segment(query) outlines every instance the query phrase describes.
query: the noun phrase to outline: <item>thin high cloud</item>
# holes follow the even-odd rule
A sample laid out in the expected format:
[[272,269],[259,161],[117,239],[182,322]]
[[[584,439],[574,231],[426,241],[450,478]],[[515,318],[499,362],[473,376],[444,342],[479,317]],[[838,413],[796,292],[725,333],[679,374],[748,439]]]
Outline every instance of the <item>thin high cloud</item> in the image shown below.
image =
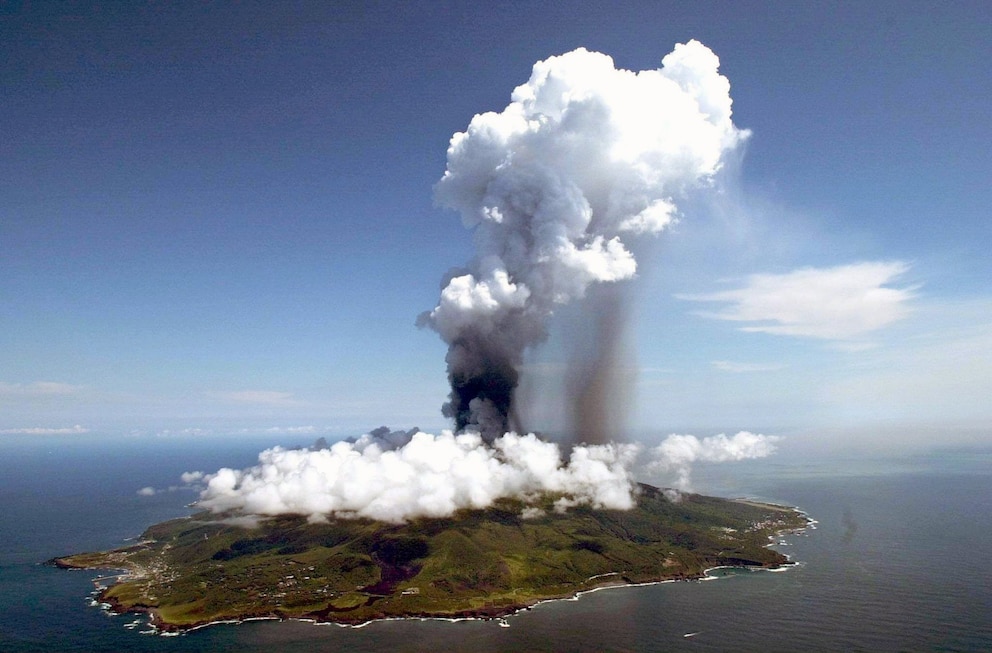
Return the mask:
[[768,372],[782,370],[788,366],[781,364],[747,363],[723,360],[711,361],[711,365],[718,370],[733,373],[747,373]]
[[303,403],[299,400],[294,398],[293,394],[288,392],[261,390],[246,390],[240,391],[212,392],[209,396],[231,403],[277,407],[285,407],[298,406]]
[[[155,431],[154,435],[163,437],[174,436],[203,436],[226,435],[328,435],[334,432],[334,428],[329,426],[301,425],[297,426],[282,426],[229,429],[221,429],[198,427],[190,427],[179,429],[164,429]],[[137,430],[134,434],[141,434]]]
[[40,381],[29,383],[16,383],[0,382],[0,398],[12,398],[21,399],[62,397],[79,394],[83,389],[82,387],[65,383]]
[[782,274],[754,274],[746,278],[744,286],[736,289],[700,295],[677,295],[679,299],[698,302],[717,302],[726,304],[722,311],[700,312],[701,316],[722,320],[747,323],[741,331],[821,339],[844,342],[856,340],[905,318],[910,312],[909,302],[915,297],[916,287],[895,288],[890,285],[909,270],[909,264],[899,261],[885,262],[864,262],[828,268],[803,268]]
[[90,429],[84,427],[80,425],[75,425],[71,427],[52,428],[39,427],[4,429],[0,430],[0,435],[57,435],[80,434],[90,433]]

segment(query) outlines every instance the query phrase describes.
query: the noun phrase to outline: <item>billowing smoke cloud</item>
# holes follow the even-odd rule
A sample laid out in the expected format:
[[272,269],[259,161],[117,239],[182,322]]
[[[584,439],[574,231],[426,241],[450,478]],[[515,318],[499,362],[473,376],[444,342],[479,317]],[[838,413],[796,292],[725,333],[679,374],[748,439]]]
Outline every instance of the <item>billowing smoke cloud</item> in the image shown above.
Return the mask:
[[780,437],[757,434],[746,431],[742,431],[728,438],[725,433],[700,439],[693,435],[671,434],[658,446],[653,449],[651,466],[660,471],[672,472],[676,475],[673,484],[678,490],[691,490],[690,479],[692,464],[696,462],[723,462],[765,457],[772,454]]
[[[258,465],[244,470],[222,469],[213,474],[187,473],[183,480],[204,485],[198,506],[219,513],[236,512],[249,522],[257,516],[294,513],[315,519],[361,517],[399,523],[417,517],[447,517],[461,509],[482,509],[505,497],[528,499],[552,493],[559,511],[577,505],[626,510],[634,505],[636,489],[631,470],[644,449],[636,444],[578,444],[565,457],[558,445],[520,431],[513,400],[525,351],[545,339],[547,322],[558,306],[584,298],[594,285],[631,279],[638,272],[629,239],[662,231],[678,217],[677,203],[690,190],[710,182],[725,153],[748,136],[732,124],[728,81],[718,73],[718,57],[698,42],[679,45],[662,60],[662,69],[634,72],[616,69],[611,57],[581,49],[537,63],[528,82],[516,88],[506,109],[474,116],[466,131],[452,136],[446,170],[435,190],[438,203],[460,212],[464,225],[475,232],[476,255],[464,268],[448,273],[436,308],[421,315],[417,323],[434,329],[449,346],[447,357],[451,394],[443,409],[457,429],[436,434],[380,428],[355,440],[298,449],[273,448],[260,453]],[[625,308],[622,293],[600,292],[594,307],[595,343],[569,377],[577,442],[603,442],[617,407],[616,392]],[[728,460],[770,454],[773,438],[741,432],[731,439],[672,435],[651,453],[653,467],[676,471],[687,486],[690,465],[697,460]],[[521,514],[535,517],[541,509],[531,503]]]
[[[689,190],[709,181],[720,167],[722,156],[748,135],[733,126],[728,80],[718,73],[719,59],[703,45],[693,40],[664,57],[661,69],[636,72],[616,69],[610,56],[580,49],[536,63],[529,81],[515,89],[504,111],[475,115],[466,131],[454,134],[447,153],[447,169],[434,191],[439,204],[459,211],[465,226],[474,230],[477,254],[466,267],[448,274],[437,306],[417,321],[434,329],[449,346],[446,362],[452,390],[443,412],[455,420],[456,430],[478,430],[489,443],[516,425],[513,401],[524,352],[545,338],[547,321],[557,306],[582,298],[593,284],[634,278],[638,266],[626,242],[632,237],[660,232],[677,218],[677,201]],[[590,394],[609,384],[593,383],[578,390],[587,408],[604,403]]]
[[[348,518],[362,517],[397,523],[420,517],[447,517],[462,509],[482,509],[507,496],[527,500],[549,493],[560,495],[554,506],[560,511],[579,504],[606,509],[629,509],[635,504],[636,486],[632,470],[642,457],[650,468],[675,473],[677,489],[688,490],[691,466],[696,461],[723,462],[771,455],[778,437],[742,432],[729,438],[722,434],[701,439],[691,435],[670,435],[662,444],[646,452],[638,444],[577,445],[565,461],[557,443],[544,441],[533,435],[505,434],[489,445],[475,432],[456,434],[446,430],[440,434],[378,430],[354,440],[302,449],[271,448],[259,454],[259,465],[243,470],[224,468],[214,473],[188,472],[182,476],[184,484],[205,484],[197,505],[214,512],[253,516],[302,513],[317,521],[331,517]],[[524,517],[542,514],[532,505],[522,511]],[[401,445],[389,444],[398,438],[407,440]]]
[[353,442],[341,441],[327,448],[295,449],[271,448],[259,454],[259,465],[243,470],[225,468],[203,477],[189,472],[183,478],[207,483],[197,505],[218,513],[229,511],[252,515],[303,514],[317,520],[329,517],[362,517],[398,523],[416,517],[446,517],[463,508],[485,508],[501,497],[527,498],[546,493],[562,494],[557,506],[560,510],[580,503],[599,508],[630,509],[633,505],[633,480],[629,470],[639,450],[634,444],[575,447],[567,463],[563,463],[558,445],[530,435],[505,434],[488,447],[477,432],[456,434],[446,431],[436,435],[416,431],[405,445],[391,450],[383,446],[382,434],[366,435]]

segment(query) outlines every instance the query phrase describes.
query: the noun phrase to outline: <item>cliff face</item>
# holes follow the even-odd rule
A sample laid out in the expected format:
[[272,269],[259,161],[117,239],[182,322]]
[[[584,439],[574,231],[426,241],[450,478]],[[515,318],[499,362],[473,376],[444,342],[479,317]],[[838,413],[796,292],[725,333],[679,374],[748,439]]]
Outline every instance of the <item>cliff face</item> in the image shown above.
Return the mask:
[[[561,514],[552,511],[553,496],[529,507],[518,501],[504,501],[487,510],[466,511],[448,519],[423,519],[401,525],[361,520],[340,520],[315,525],[295,516],[271,518],[250,529],[203,513],[148,528],[141,544],[108,552],[70,556],[52,561],[61,567],[127,569],[128,576],[102,592],[101,599],[121,611],[150,612],[159,628],[173,631],[215,621],[267,616],[357,623],[382,617],[416,616],[502,615],[544,599],[565,596],[602,585],[698,577],[706,568],[722,565],[778,566],[787,562],[784,556],[767,548],[769,536],[778,531],[805,527],[805,517],[795,511],[774,506],[686,494],[675,504],[656,488],[642,486],[637,506],[629,511],[606,511],[580,507]],[[520,515],[528,507],[528,519]]]

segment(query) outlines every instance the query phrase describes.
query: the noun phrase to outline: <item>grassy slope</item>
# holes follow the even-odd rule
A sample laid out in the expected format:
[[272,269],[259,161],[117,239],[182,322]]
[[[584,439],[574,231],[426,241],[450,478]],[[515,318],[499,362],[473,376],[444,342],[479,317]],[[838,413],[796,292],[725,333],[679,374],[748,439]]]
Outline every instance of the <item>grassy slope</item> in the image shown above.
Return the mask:
[[205,514],[155,525],[145,532],[145,544],[100,554],[82,554],[57,560],[61,566],[129,568],[133,577],[104,591],[104,599],[124,610],[151,610],[162,627],[186,627],[210,621],[258,616],[309,617],[354,623],[388,616],[497,615],[550,597],[565,596],[609,582],[637,582],[698,576],[706,568],[718,565],[779,565],[786,559],[765,546],[776,530],[805,526],[804,518],[790,510],[688,494],[681,503],[670,503],[658,490],[643,485],[637,508],[630,511],[602,511],[579,507],[560,515],[550,510],[552,498],[546,499],[547,515],[526,521],[519,517],[523,503],[508,500],[484,511],[467,511],[448,519],[422,519],[402,526],[362,520],[336,520],[326,524],[311,524],[296,516],[272,518],[253,530],[222,523]]

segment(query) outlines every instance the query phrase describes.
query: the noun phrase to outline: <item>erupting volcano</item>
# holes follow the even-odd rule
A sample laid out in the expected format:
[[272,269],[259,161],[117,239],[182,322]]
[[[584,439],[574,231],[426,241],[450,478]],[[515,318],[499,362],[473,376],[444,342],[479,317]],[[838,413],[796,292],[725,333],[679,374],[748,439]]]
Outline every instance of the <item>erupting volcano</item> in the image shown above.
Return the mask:
[[[690,190],[710,183],[724,156],[749,135],[732,124],[729,81],[718,73],[719,58],[697,41],[679,45],[664,58],[660,69],[635,72],[616,68],[609,56],[580,49],[536,63],[529,81],[515,89],[505,110],[475,115],[466,131],[453,135],[447,154],[447,169],[435,189],[437,203],[459,211],[464,225],[474,231],[476,254],[465,267],[449,271],[436,308],[421,315],[418,322],[435,330],[448,345],[447,361],[451,392],[443,410],[459,431],[477,430],[489,444],[508,431],[524,431],[513,405],[524,352],[545,339],[547,322],[558,306],[583,298],[593,284],[625,281],[635,277],[638,265],[627,245],[630,239],[664,230],[678,218],[678,202]],[[598,328],[603,335],[592,355],[598,368],[611,366],[614,348],[608,340],[618,329]],[[593,395],[603,391],[591,380],[574,389],[573,401],[580,397],[585,407],[603,404]],[[586,409],[582,421],[597,421]]]
[[[547,324],[559,306],[583,300],[593,285],[630,280],[638,270],[628,240],[661,231],[677,219],[679,198],[713,180],[724,155],[748,135],[732,125],[729,86],[712,51],[693,40],[665,57],[661,69],[637,73],[616,69],[610,57],[581,49],[540,62],[503,111],[480,114],[450,140],[446,172],[435,188],[438,203],[457,210],[475,236],[476,256],[446,276],[438,305],[418,318],[446,341],[451,393],[443,411],[456,426],[439,434],[383,428],[330,445],[322,440],[309,449],[267,449],[253,468],[184,473],[183,482],[201,488],[197,515],[149,528],[139,544],[102,554],[82,554],[52,561],[63,567],[125,567],[132,577],[100,593],[100,600],[122,611],[150,611],[155,626],[177,631],[221,620],[270,617],[358,623],[397,616],[498,617],[539,602],[609,585],[700,577],[711,566],[779,567],[788,559],[766,547],[769,535],[806,525],[805,516],[784,507],[709,498],[637,484],[632,470],[644,447],[609,441],[605,431],[624,310],[616,293],[586,307],[595,350],[569,378],[576,427],[565,457],[559,445],[524,430],[516,403],[524,354],[547,337]],[[676,475],[680,491],[688,488],[691,463],[768,456],[776,438],[741,431],[732,437],[672,435],[649,452],[648,468]]]
[[[515,89],[505,110],[475,115],[466,130],[451,137],[446,170],[434,189],[438,204],[459,211],[464,225],[473,231],[476,251],[469,263],[446,274],[437,306],[419,316],[418,323],[436,331],[448,346],[447,362],[451,391],[443,410],[456,428],[438,434],[377,430],[358,438],[308,450],[269,449],[260,455],[257,467],[190,476],[206,483],[198,505],[218,513],[234,511],[249,515],[303,514],[320,521],[332,516],[363,517],[397,523],[420,517],[446,517],[462,509],[484,509],[505,498],[533,500],[553,494],[557,511],[578,505],[627,510],[635,505],[636,486],[631,469],[644,448],[637,444],[613,442],[606,432],[624,310],[618,293],[594,304],[583,301],[593,286],[631,280],[638,269],[629,245],[633,238],[659,233],[679,218],[679,202],[691,192],[711,186],[724,158],[749,135],[733,125],[728,80],[718,73],[719,59],[704,45],[692,40],[665,56],[660,69],[635,72],[616,68],[609,56],[580,49],[536,63],[529,80]],[[546,339],[549,320],[558,308],[570,303],[584,306],[593,348],[570,377],[567,412],[575,416],[572,440],[564,449],[529,432],[519,417],[517,392],[525,353]],[[680,486],[688,486],[689,466],[695,460],[729,460],[770,454],[775,438],[743,432],[731,437],[670,436],[667,445],[653,449],[649,466],[677,473]]]

